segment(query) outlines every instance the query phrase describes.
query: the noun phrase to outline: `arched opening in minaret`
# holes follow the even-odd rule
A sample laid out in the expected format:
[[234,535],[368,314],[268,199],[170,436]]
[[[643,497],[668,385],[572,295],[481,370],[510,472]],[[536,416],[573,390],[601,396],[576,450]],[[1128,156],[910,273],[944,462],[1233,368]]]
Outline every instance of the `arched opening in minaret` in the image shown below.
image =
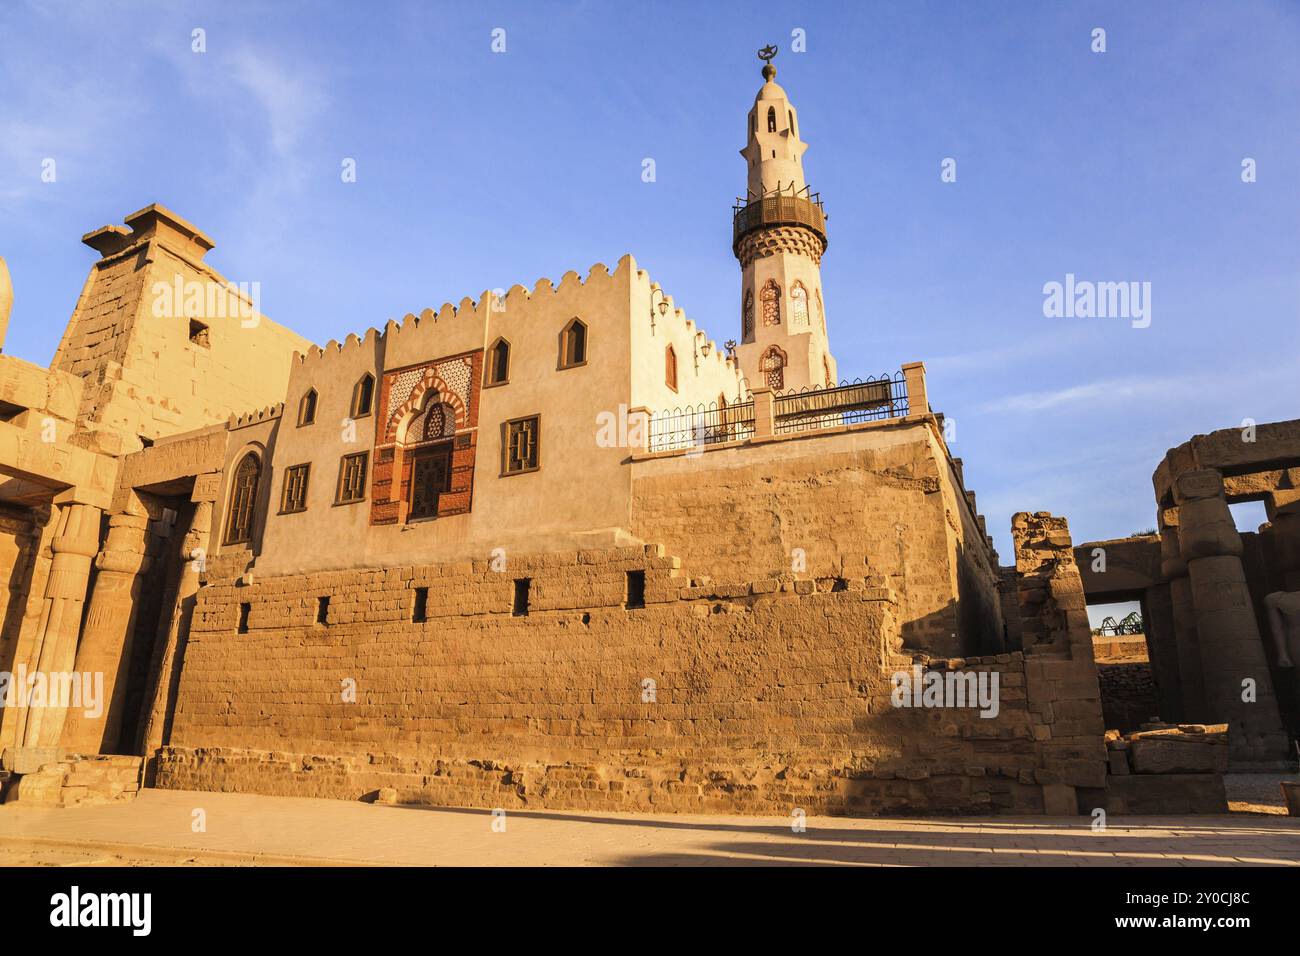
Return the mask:
[[777,132],[776,119],[776,112],[774,107],[769,107],[767,121],[768,132]]
[[793,111],[791,110],[789,113],[789,126],[791,134],[797,136],[797,133]]
[[764,285],[760,293],[764,326],[775,326],[781,324],[781,310],[780,305],[781,291],[780,287],[773,278],[769,278]]
[[784,388],[784,370],[787,360],[786,354],[776,345],[772,345],[764,352],[760,362],[760,370],[763,374],[765,386],[776,391]]
[[809,322],[808,295],[801,281],[796,281],[791,289],[791,316],[793,325],[797,327],[806,327]]

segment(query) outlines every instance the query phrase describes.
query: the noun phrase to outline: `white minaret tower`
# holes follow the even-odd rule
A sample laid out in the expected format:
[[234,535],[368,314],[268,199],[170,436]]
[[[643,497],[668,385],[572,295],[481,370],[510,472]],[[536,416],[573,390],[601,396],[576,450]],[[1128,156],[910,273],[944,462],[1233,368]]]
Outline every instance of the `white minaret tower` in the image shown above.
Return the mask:
[[740,364],[752,388],[767,387],[778,390],[833,384],[836,380],[836,363],[829,350],[819,263],[827,245],[824,210],[818,194],[809,192],[801,163],[807,144],[800,138],[796,112],[782,87],[775,83],[776,69],[770,61],[778,51],[770,46],[761,51],[763,83],[748,118],[747,144],[740,153],[748,163],[748,189],[733,211],[733,250],[742,268]]

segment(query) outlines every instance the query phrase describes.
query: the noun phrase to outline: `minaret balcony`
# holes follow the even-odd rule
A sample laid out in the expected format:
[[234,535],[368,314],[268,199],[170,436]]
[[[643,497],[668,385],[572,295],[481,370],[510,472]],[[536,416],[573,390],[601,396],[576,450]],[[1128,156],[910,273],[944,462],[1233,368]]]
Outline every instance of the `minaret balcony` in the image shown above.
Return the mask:
[[773,190],[763,195],[739,199],[733,209],[733,250],[739,258],[739,243],[746,234],[762,229],[781,226],[802,226],[814,232],[820,240],[823,252],[827,244],[826,229],[826,214],[818,193],[810,193],[806,189],[796,192]]

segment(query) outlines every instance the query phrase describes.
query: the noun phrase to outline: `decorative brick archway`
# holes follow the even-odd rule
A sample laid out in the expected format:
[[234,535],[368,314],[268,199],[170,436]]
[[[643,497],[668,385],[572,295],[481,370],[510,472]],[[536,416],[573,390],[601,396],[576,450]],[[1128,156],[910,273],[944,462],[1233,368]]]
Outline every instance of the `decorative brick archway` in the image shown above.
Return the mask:
[[[372,470],[371,525],[406,523],[408,515],[413,451],[446,441],[451,445],[451,473],[449,489],[440,495],[435,518],[471,511],[474,461],[477,441],[478,402],[484,354],[481,350],[447,357],[386,372],[381,383],[379,408],[384,410],[384,426],[377,431]],[[455,419],[451,434],[409,436],[409,426],[426,412],[433,401],[449,407]]]

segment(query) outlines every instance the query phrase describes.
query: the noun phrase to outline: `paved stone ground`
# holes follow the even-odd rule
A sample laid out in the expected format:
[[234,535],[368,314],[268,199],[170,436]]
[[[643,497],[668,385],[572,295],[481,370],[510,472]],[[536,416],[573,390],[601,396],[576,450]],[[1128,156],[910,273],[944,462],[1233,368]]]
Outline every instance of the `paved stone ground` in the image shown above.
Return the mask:
[[[1028,865],[1115,866],[1300,865],[1300,818],[1257,815],[1111,818],[1107,831],[1093,832],[1088,818],[1015,817],[922,819],[808,818],[806,833],[794,833],[785,818],[615,814],[549,811],[510,811],[504,832],[492,832],[492,815],[486,810],[398,807],[335,801],[220,793],[148,790],[128,803],[61,809],[0,807],[0,865],[269,865],[334,863],[396,865]],[[192,832],[195,809],[206,812],[206,832]]]

